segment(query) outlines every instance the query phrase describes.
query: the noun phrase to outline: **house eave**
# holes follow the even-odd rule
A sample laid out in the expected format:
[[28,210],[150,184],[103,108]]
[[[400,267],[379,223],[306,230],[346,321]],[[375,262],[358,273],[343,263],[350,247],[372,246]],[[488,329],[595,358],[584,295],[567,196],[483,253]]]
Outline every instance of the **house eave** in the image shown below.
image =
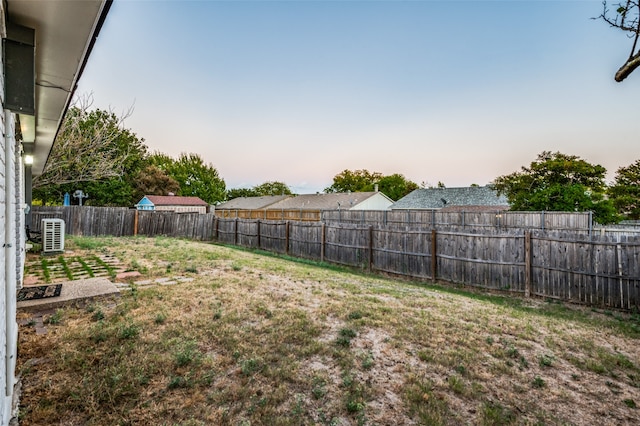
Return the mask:
[[34,158],[31,174],[38,175],[42,173],[64,116],[71,103],[78,83],[113,0],[57,1],[31,0],[6,0],[7,19],[13,23],[35,29],[35,75],[36,79],[35,94],[35,123],[34,140],[24,140],[23,144],[31,144],[30,149]]

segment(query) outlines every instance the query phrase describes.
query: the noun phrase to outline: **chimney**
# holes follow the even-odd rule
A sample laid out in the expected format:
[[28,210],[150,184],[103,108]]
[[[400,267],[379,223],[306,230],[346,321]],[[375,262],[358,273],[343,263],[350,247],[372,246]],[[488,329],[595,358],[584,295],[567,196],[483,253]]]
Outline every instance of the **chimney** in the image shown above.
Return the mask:
[[374,192],[378,192],[379,190],[378,184],[376,184],[378,183],[374,184]]

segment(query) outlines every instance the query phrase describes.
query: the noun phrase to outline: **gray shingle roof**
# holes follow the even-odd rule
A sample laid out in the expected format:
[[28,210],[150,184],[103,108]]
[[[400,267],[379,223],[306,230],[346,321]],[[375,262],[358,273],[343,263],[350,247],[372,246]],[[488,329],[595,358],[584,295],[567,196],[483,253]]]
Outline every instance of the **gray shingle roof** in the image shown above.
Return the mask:
[[277,196],[269,196],[247,197],[238,197],[216,206],[216,210],[228,209],[233,210],[244,210],[263,209],[270,205],[288,198],[291,196],[285,195],[279,195]]
[[292,197],[269,206],[267,209],[282,209],[286,210],[291,209],[316,210],[333,210],[342,209],[347,210],[378,194],[385,195],[379,192],[355,192],[351,193],[335,193],[305,194]]
[[484,206],[509,207],[506,197],[497,195],[496,191],[486,186],[483,187],[438,188],[418,189],[397,201],[391,208],[394,209],[439,209],[450,206]]

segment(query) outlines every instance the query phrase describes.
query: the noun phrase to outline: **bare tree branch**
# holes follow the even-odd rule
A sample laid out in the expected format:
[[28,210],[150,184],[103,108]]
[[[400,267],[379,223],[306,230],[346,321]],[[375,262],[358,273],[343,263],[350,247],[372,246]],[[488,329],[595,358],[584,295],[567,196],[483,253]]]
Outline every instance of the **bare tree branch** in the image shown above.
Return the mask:
[[638,50],[638,41],[640,38],[640,0],[627,0],[625,4],[619,3],[615,4],[616,9],[614,14],[608,9],[606,0],[603,3],[603,11],[597,19],[601,19],[612,27],[616,28],[628,33],[629,37],[634,39],[628,59],[615,74],[615,81],[620,82],[629,76],[634,70],[640,66],[640,50]]
[[122,144],[118,144],[118,140],[126,130],[123,126],[124,120],[132,115],[132,108],[118,116],[112,111],[90,110],[93,103],[92,94],[75,101],[74,105],[69,109],[42,174],[33,178],[33,187],[37,188],[45,186],[96,180],[121,176],[125,162],[129,155],[128,145],[123,149]]
[[614,78],[616,82],[621,82],[631,74],[634,70],[640,66],[640,51],[636,55],[631,57],[627,61],[616,73]]

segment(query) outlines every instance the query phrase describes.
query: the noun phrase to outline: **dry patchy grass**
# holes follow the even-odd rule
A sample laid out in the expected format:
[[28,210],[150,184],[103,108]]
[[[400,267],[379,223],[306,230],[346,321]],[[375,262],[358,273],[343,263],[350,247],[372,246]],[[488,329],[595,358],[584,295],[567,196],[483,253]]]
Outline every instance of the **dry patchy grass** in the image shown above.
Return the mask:
[[168,238],[71,238],[76,254],[107,252],[150,277],[179,273],[195,277],[194,281],[177,285],[133,289],[116,304],[60,311],[57,323],[48,325],[47,335],[37,335],[30,324],[21,327],[19,368],[24,384],[19,418],[23,425],[103,425],[126,424],[338,425],[577,424],[640,424],[640,391],[639,327],[638,316],[597,312],[542,302],[531,302],[357,274],[344,270],[215,245]]

